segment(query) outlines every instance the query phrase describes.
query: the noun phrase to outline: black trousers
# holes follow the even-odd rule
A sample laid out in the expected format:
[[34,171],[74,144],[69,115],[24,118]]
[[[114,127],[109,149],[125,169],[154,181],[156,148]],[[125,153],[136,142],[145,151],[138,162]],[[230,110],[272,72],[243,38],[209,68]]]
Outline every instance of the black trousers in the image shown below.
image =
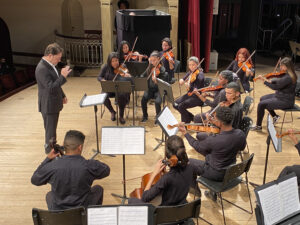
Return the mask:
[[[119,108],[119,117],[122,118],[124,117],[124,111],[127,104],[129,103],[130,99],[130,93],[119,93],[118,95],[118,99],[117,103]],[[112,106],[111,102],[109,98],[114,97],[115,97],[115,93],[108,93],[108,95],[105,101],[104,100],[104,104],[108,109],[111,113],[115,112],[115,111]]]
[[276,116],[275,109],[283,109],[292,108],[294,104],[294,102],[285,101],[277,98],[276,99],[275,94],[269,94],[261,97],[257,109],[257,120],[256,125],[260,126],[262,125],[263,117],[264,119],[265,109],[267,109],[268,110],[272,117]]
[[141,104],[143,113],[143,117],[146,118],[148,118],[147,108],[147,104],[150,99],[155,99],[155,102],[156,116],[160,113],[161,109],[162,98],[161,97],[159,93],[159,91],[154,91],[150,89],[149,90],[144,92],[143,99],[142,97]]
[[44,121],[45,137],[45,147],[46,153],[49,152],[50,152],[51,148],[50,150],[48,146],[49,144],[49,140],[53,137],[54,137],[56,141],[57,134],[56,136],[56,131],[59,117],[59,113],[42,113],[43,121]]
[[203,103],[196,95],[188,96],[187,93],[176,100],[173,106],[174,108],[180,112],[181,116],[181,120],[182,122],[189,123],[194,120],[194,115],[186,109],[197,107],[195,106],[202,106],[203,104]]
[[[98,185],[96,185],[91,188],[91,191],[82,205],[82,206],[87,207],[90,205],[102,205],[103,199],[103,190],[102,186]],[[57,207],[53,199],[53,195],[51,191],[46,194],[46,202],[49,210],[62,210],[66,208],[63,208]],[[76,207],[78,206],[74,206],[72,207]]]

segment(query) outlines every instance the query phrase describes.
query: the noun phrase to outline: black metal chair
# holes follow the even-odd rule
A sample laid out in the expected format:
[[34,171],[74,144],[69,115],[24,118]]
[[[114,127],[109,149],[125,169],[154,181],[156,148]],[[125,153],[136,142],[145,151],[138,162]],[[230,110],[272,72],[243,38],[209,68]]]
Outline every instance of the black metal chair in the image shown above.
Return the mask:
[[[293,112],[298,112],[300,111],[300,107],[296,104],[294,104],[293,108],[287,109],[280,109],[285,112],[284,113],[283,119],[281,123],[282,123],[281,127],[281,131],[280,132],[282,133],[283,124],[286,123],[292,123],[293,121]],[[291,121],[289,121],[285,122],[286,113],[289,112],[291,113]]]
[[[251,199],[248,182],[247,172],[249,171],[251,164],[253,160],[254,154],[251,154],[251,155],[248,159],[243,161],[240,163],[228,166],[223,180],[222,182],[213,181],[203,177],[199,177],[197,178],[197,182],[198,182],[217,194],[221,200],[221,204],[223,216],[224,224],[226,224],[225,216],[224,211],[223,200],[241,209],[250,214],[253,214],[253,209]],[[234,203],[227,200],[222,197],[222,192],[228,191],[229,190],[235,187],[242,182],[242,178],[241,176],[244,172],[245,173],[246,181],[242,183],[245,183],[247,187],[248,195],[250,202],[251,212],[239,206]]]
[[205,77],[204,80],[204,87],[208,87],[212,81],[212,78],[208,77]]
[[160,206],[156,207],[154,214],[154,223],[155,225],[160,224],[168,225],[183,224],[188,224],[186,221],[191,218],[197,218],[197,225],[200,211],[201,203],[201,199],[197,199],[193,201],[188,203],[175,206]]
[[253,98],[249,96],[246,96],[244,100],[243,107],[243,109],[244,115],[248,115],[248,114],[250,110],[250,108],[253,102]]
[[87,221],[86,212],[84,207],[78,207],[76,208],[69,209],[63,210],[55,210],[51,211],[34,208],[32,210],[32,214],[34,225],[86,225]]
[[[240,121],[239,129],[243,131],[246,137],[246,141],[247,139],[247,137],[249,133],[251,125],[253,124],[253,120],[249,117],[248,116],[244,116],[242,119],[241,123]],[[249,148],[247,142],[246,144],[248,152],[249,154]],[[242,161],[243,159],[242,154],[240,150],[240,154]]]

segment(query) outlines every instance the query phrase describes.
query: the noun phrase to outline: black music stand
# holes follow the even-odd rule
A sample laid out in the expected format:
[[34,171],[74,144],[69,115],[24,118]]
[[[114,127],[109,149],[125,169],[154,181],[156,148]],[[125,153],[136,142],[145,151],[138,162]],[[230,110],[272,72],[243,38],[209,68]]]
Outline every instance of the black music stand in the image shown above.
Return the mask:
[[118,99],[119,93],[131,93],[132,91],[132,86],[130,81],[100,81],[102,90],[102,92],[111,93],[115,93],[115,96],[117,104],[117,122],[117,126],[119,126],[119,115],[118,111],[119,111]]
[[145,127],[139,127],[131,126],[129,127],[102,127],[102,131],[101,154],[107,154],[122,155],[123,157],[123,195],[116,194],[112,193],[112,196],[118,197],[122,199],[122,203],[123,205],[128,198],[126,195],[126,186],[125,159],[125,155],[145,154]]
[[82,107],[94,106],[95,119],[96,135],[96,139],[97,147],[96,151],[95,149],[92,150],[96,153],[92,156],[91,160],[92,159],[100,153],[99,148],[99,143],[98,130],[97,113],[98,110],[97,105],[102,105],[107,97],[107,93],[104,93],[96,95],[88,96],[85,93],[79,104],[81,108]]
[[[171,84],[158,78],[157,77],[157,82],[160,95],[162,96],[163,108],[165,107],[165,102],[166,100],[172,104],[173,106],[174,100],[173,93]],[[154,151],[158,149],[165,141],[166,143],[166,136],[164,136],[164,132],[162,129],[162,134],[161,139],[157,138],[155,138],[156,142],[157,140],[158,142],[157,146],[153,149]]]
[[131,76],[136,77],[140,77],[143,72],[144,74],[144,72],[147,68],[149,64],[149,62],[147,61],[137,62],[139,61],[129,61],[128,63],[128,61],[124,64],[126,64],[126,66],[130,72]]
[[134,86],[135,98],[136,102],[135,103],[136,107],[138,106],[137,99],[138,99],[137,92],[140,91],[147,91],[148,89],[148,82],[147,77],[134,77],[133,80]]

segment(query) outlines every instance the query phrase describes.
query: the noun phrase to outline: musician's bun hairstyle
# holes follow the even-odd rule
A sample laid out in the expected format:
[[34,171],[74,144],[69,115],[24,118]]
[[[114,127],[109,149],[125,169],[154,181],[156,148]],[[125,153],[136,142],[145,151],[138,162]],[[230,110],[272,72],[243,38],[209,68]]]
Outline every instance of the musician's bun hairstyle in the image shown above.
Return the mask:
[[216,111],[216,115],[217,119],[221,121],[224,125],[228,125],[232,124],[234,116],[232,109],[228,107],[219,107]]
[[232,89],[236,92],[240,92],[240,86],[235,82],[229,82],[231,83],[227,84],[226,88],[231,89]]
[[192,61],[196,63],[198,65],[199,64],[199,60],[198,57],[194,56],[191,56],[188,60],[188,62]]
[[150,55],[150,57],[158,57],[159,59],[160,55],[159,52],[156,50],[154,50]]
[[229,82],[226,83],[229,83],[233,81],[233,72],[229,70],[225,70],[221,72],[220,75]]
[[172,155],[176,155],[178,159],[178,164],[176,165],[182,168],[185,168],[188,163],[188,157],[186,153],[186,151],[183,140],[182,138],[176,135],[172,135],[167,139],[165,151],[165,155],[168,159],[171,158]]
[[287,67],[287,71],[289,75],[290,75],[292,79],[294,84],[297,82],[297,76],[295,72],[294,65],[291,58],[287,57],[284,57],[280,62],[280,64],[282,64],[286,66]]

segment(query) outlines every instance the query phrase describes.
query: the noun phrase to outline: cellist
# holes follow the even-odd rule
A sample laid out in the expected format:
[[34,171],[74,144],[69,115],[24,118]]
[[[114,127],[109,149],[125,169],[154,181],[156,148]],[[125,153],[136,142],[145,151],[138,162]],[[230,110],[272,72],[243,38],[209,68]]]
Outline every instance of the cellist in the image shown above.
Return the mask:
[[190,112],[187,109],[203,105],[203,101],[196,96],[197,95],[192,95],[190,96],[187,94],[192,92],[195,88],[199,89],[204,87],[204,73],[203,73],[201,68],[198,68],[199,63],[199,59],[195,56],[193,56],[188,59],[188,63],[189,71],[183,78],[183,79],[178,80],[180,85],[184,85],[187,87],[188,93],[180,97],[174,102],[173,107],[180,112],[181,116],[181,121],[187,123],[189,123],[194,120],[194,115]]
[[[144,190],[141,200],[136,198],[130,198],[128,202],[130,204],[145,202],[149,202],[162,193],[162,200],[160,205],[165,206],[170,206],[182,204],[187,203],[186,197],[189,191],[190,187],[195,187],[196,183],[194,182],[197,176],[201,171],[196,167],[190,164],[182,138],[178,136],[174,135],[167,139],[166,144],[165,153],[165,157],[168,159],[175,155],[178,159],[177,164],[170,168],[169,172],[165,173],[160,179],[157,183],[151,186],[155,177],[164,170],[166,166],[161,159],[156,164],[154,169]],[[198,191],[198,186],[196,186],[196,187]]]
[[260,75],[256,78],[259,80],[262,80],[266,86],[270,88],[275,91],[275,94],[270,94],[262,96],[259,103],[257,107],[257,119],[256,124],[250,129],[256,131],[262,131],[262,123],[264,116],[265,109],[267,109],[273,118],[273,123],[277,123],[280,117],[275,113],[274,109],[284,109],[293,108],[295,101],[295,91],[297,80],[297,76],[294,69],[294,66],[290,58],[285,57],[281,60],[280,65],[280,71],[285,73],[279,77],[269,80]]

